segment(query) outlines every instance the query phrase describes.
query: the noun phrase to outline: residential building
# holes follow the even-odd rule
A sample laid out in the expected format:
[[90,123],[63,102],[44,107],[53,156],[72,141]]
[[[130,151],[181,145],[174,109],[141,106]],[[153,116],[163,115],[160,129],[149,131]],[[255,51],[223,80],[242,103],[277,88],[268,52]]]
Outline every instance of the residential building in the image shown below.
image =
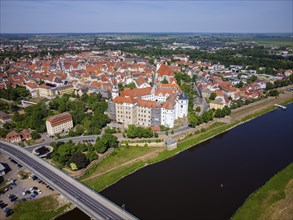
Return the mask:
[[72,117],[69,113],[65,112],[48,118],[46,121],[46,125],[48,134],[50,135],[54,135],[61,132],[66,131],[72,128],[73,128],[73,122]]
[[9,132],[6,136],[6,140],[12,143],[17,143],[21,142],[21,135],[14,131]]

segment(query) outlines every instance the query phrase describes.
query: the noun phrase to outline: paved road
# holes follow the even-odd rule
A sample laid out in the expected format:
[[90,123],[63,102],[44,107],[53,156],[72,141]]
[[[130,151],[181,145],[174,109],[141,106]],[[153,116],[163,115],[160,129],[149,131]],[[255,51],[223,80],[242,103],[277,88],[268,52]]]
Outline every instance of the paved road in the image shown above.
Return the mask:
[[21,164],[26,167],[47,183],[51,186],[57,191],[68,199],[91,217],[95,219],[137,219],[135,217],[99,194],[93,191],[89,188],[78,181],[72,178],[60,170],[41,159],[24,149],[10,143],[0,141],[0,150],[8,154]]

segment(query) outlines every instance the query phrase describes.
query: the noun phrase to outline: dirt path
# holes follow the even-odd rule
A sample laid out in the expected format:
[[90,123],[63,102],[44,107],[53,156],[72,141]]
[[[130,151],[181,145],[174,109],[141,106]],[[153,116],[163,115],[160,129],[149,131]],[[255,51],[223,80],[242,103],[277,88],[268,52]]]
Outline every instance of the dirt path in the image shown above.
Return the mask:
[[84,182],[90,180],[107,173],[120,168],[131,164],[137,161],[144,161],[148,159],[150,159],[156,157],[158,153],[164,150],[166,148],[159,148],[154,151],[150,153],[144,155],[134,159],[121,164],[118,166],[112,168],[108,170],[101,173],[98,173],[82,180],[80,180]]

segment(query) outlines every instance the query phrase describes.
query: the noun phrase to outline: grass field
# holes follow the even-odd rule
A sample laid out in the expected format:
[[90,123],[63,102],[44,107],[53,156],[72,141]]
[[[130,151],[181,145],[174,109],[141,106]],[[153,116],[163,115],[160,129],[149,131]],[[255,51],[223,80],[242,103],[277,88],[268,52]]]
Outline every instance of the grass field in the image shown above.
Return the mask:
[[10,219],[13,220],[30,220],[34,219],[41,220],[49,220],[54,218],[60,215],[68,208],[70,204],[64,205],[60,207],[58,207],[59,203],[57,200],[57,195],[54,195],[50,196],[25,202],[18,203],[13,210],[14,210],[14,214],[11,215]]
[[156,148],[146,147],[138,147],[132,146],[134,147],[120,147],[116,149],[108,156],[99,163],[90,168],[80,179],[82,180],[94,174],[102,173],[114,167],[116,167],[124,163],[149,153],[153,152]]
[[259,220],[280,219],[284,220],[288,219],[292,219],[293,215],[293,162],[291,164],[271,178],[268,182],[248,197],[243,206],[236,212],[232,218],[232,220],[247,220],[245,219],[254,220]]
[[84,182],[87,185],[97,191],[100,191],[109,186],[113,184],[121,179],[126,176],[145,166],[145,162],[141,161],[139,161],[137,162],[125,167],[122,167],[106,173],[93,179],[88,180]]

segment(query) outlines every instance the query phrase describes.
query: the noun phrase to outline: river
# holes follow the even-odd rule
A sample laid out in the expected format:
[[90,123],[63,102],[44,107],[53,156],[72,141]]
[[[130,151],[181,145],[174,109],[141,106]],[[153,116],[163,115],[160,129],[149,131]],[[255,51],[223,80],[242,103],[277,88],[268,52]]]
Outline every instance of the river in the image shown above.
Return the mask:
[[[126,177],[115,184],[102,191],[101,194],[119,205],[125,204],[126,210],[141,219],[213,219],[229,219],[251,193],[260,187],[276,173],[293,161],[293,104],[289,104],[287,110],[278,109],[236,127],[235,128],[166,160],[142,169]],[[58,218],[58,220],[77,219],[84,219],[88,217],[78,209],[74,210]]]

